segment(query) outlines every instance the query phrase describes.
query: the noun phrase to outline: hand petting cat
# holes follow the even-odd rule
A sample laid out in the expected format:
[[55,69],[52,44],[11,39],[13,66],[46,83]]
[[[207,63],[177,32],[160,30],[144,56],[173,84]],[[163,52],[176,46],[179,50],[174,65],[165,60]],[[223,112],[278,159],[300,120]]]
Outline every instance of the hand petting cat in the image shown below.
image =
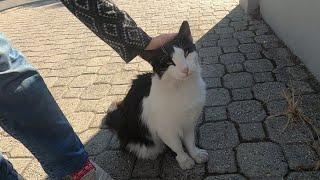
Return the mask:
[[166,43],[169,42],[174,39],[177,35],[177,33],[169,33],[165,34],[161,34],[157,36],[152,38],[150,42],[145,49],[146,50],[153,50],[159,48]]

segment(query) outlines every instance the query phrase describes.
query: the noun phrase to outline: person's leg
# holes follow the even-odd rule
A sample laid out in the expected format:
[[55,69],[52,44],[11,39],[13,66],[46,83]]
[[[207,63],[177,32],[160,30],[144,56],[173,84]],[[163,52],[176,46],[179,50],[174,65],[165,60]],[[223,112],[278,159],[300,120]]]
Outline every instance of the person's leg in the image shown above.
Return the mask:
[[0,179],[3,180],[1,179],[12,180],[18,180],[18,176],[17,172],[13,169],[13,167],[11,163],[5,159],[4,158],[1,153],[0,151]]
[[34,155],[38,159],[46,173],[51,177],[62,177],[70,174],[80,169],[88,160],[88,156],[81,142],[75,133],[49,91],[42,78],[37,71],[28,64],[21,53],[11,48],[9,44],[4,37],[0,33],[0,113],[3,117],[0,121],[0,126],[12,136],[24,144]]

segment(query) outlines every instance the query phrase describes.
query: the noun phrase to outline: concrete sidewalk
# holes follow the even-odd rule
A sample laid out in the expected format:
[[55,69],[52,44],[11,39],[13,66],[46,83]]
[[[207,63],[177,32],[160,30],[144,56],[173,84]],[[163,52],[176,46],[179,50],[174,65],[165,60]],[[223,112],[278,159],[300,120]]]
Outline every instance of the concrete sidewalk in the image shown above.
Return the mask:
[[[127,65],[113,50],[91,32],[58,1],[51,0],[39,2],[0,12],[0,28],[12,41],[15,47],[22,51],[33,65],[38,68],[55,98],[68,118],[72,126],[81,139],[92,158],[116,179],[182,179],[186,180],[203,179],[209,180],[240,179],[319,179],[320,172],[314,170],[319,158],[319,153],[310,144],[314,143],[315,134],[309,126],[302,123],[291,123],[287,126],[288,119],[284,116],[274,117],[287,109],[287,103],[282,94],[283,90],[290,88],[300,95],[299,106],[305,115],[313,119],[314,125],[319,125],[320,109],[320,91],[319,84],[304,66],[276,36],[264,21],[247,15],[238,7],[238,0],[203,0],[199,1],[189,0],[132,0],[128,1],[120,0],[115,1],[120,8],[125,10],[151,36],[161,33],[177,32],[182,20],[188,20],[198,49],[204,78],[207,84],[207,102],[197,129],[197,138],[199,146],[209,151],[210,159],[208,163],[195,166],[193,170],[181,171],[171,151],[166,152],[154,161],[144,161],[120,150],[117,138],[109,130],[100,128],[101,119],[112,101],[122,99],[130,86],[131,80],[138,74],[150,71],[151,67],[141,59],[137,58]],[[46,175],[38,162],[26,148],[0,129],[0,149],[26,179],[45,179]]]

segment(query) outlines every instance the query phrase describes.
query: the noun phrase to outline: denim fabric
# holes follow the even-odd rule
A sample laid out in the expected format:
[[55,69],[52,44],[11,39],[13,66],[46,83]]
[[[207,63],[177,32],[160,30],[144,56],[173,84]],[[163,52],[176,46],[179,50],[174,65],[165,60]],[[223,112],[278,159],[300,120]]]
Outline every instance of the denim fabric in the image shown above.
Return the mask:
[[0,34],[0,115],[5,117],[0,120],[0,126],[12,136],[24,144],[33,154],[39,161],[47,174],[51,177],[56,178],[60,178],[69,174],[81,168],[83,164],[87,161],[88,156],[81,142],[75,133],[49,91],[42,78],[36,70],[32,66],[28,64],[25,57],[18,51],[12,48],[9,43],[5,38],[3,34]]
[[12,164],[3,158],[2,154],[1,153],[0,151],[0,180],[18,180],[18,176],[16,171],[13,168]]

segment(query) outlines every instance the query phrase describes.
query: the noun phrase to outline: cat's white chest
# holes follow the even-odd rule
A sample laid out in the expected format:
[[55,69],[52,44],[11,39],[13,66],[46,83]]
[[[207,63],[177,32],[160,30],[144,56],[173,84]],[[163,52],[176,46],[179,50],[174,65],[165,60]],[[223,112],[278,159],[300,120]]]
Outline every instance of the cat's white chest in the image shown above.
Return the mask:
[[199,77],[184,81],[174,85],[174,82],[162,82],[158,79],[154,78],[149,97],[145,98],[143,102],[143,120],[149,127],[149,128],[154,130],[158,128],[174,128],[178,130],[185,126],[189,126],[194,124],[200,114],[202,109],[205,102],[206,93],[205,89],[205,85],[203,80]]

